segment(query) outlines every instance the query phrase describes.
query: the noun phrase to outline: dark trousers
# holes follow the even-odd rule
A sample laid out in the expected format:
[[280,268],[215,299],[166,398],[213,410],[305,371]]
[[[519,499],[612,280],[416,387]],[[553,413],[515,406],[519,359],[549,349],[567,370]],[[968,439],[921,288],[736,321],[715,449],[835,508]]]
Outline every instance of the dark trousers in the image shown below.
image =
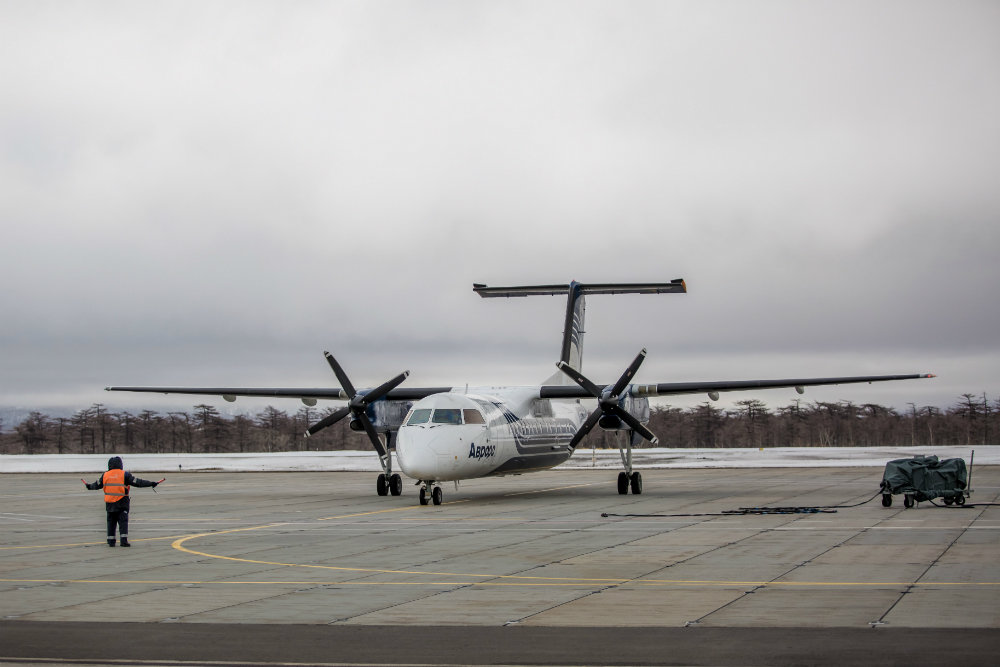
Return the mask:
[[107,511],[107,540],[111,543],[115,542],[116,530],[116,525],[122,540],[127,539],[128,535],[128,510],[122,510],[118,511]]

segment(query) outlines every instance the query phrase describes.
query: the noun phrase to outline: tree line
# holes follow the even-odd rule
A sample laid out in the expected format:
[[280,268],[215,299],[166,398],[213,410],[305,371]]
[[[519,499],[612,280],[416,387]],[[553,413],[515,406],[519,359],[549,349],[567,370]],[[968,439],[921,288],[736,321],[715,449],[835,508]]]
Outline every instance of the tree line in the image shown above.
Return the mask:
[[[983,445],[995,443],[1000,435],[1000,398],[990,402],[985,395],[963,394],[956,403],[947,409],[911,404],[905,411],[870,403],[797,401],[772,409],[758,399],[739,400],[732,409],[721,409],[708,400],[694,407],[653,406],[648,426],[660,438],[660,446],[676,448],[912,446]],[[270,406],[253,415],[223,416],[213,405],[195,404],[192,412],[112,411],[99,403],[67,417],[54,418],[36,410],[10,430],[0,421],[0,454],[82,453],[86,454],[167,453],[232,453],[369,449],[365,435],[351,432],[346,419],[308,439],[302,437],[307,427],[333,411],[302,406],[294,415]],[[581,447],[617,448],[620,442],[614,433],[596,429],[581,443]]]

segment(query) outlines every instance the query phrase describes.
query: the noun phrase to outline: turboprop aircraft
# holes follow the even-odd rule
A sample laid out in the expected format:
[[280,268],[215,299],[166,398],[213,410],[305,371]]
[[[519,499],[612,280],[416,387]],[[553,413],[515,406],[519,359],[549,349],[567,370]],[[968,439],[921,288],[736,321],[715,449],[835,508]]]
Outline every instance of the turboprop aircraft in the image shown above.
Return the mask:
[[[384,471],[377,476],[376,491],[380,496],[401,496],[403,485],[400,474],[393,472],[393,451],[401,471],[418,482],[420,505],[443,503],[442,482],[468,479],[524,473],[552,468],[569,459],[581,441],[595,426],[627,434],[620,449],[623,469],[618,475],[618,494],[642,493],[642,477],[632,466],[632,450],[644,439],[656,445],[658,438],[648,429],[650,397],[705,393],[715,401],[721,392],[793,387],[801,394],[806,386],[865,383],[934,377],[926,374],[639,384],[630,383],[647,354],[643,348],[614,384],[595,384],[581,373],[586,295],[643,294],[686,294],[684,279],[661,283],[597,284],[572,282],[568,284],[498,287],[474,284],[473,290],[483,298],[567,295],[566,314],[558,372],[539,386],[400,388],[409,370],[374,388],[357,390],[341,366],[328,351],[324,354],[341,388],[252,388],[106,387],[108,391],[146,392],[221,396],[230,403],[239,396],[297,398],[310,407],[322,399],[348,402],[308,428],[306,437],[349,417],[351,430],[366,432]],[[580,401],[596,398],[596,409],[588,410]]]

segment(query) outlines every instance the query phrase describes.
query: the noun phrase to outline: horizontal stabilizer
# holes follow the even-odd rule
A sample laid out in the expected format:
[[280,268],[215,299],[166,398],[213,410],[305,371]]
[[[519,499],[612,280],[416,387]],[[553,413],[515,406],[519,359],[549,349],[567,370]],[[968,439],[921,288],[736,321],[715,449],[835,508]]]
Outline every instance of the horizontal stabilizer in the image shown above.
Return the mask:
[[[649,294],[672,293],[686,293],[686,285],[684,279],[676,279],[666,283],[574,283],[580,294]],[[498,297],[524,297],[536,295],[563,295],[567,294],[571,286],[567,284],[561,284],[526,286],[491,287],[483,284],[474,284],[473,290],[483,298]]]

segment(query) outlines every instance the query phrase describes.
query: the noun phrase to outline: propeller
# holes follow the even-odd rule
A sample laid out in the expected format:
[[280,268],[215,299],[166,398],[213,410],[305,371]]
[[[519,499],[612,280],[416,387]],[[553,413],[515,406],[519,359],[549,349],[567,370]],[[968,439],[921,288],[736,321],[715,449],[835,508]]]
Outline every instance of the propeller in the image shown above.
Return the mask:
[[410,371],[405,371],[374,389],[363,394],[357,392],[344,370],[330,353],[325,350],[324,354],[330,366],[348,397],[348,405],[331,413],[308,428],[305,434],[308,437],[336,423],[349,414],[355,419],[362,424],[373,446],[380,456],[385,457],[387,453],[381,441],[375,428],[367,414],[368,406],[384,397],[408,377]]
[[568,445],[574,449],[601,419],[619,420],[653,444],[658,443],[658,438],[636,418],[619,405],[623,392],[628,388],[628,384],[646,357],[646,350],[642,349],[614,386],[607,386],[602,390],[583,375],[564,361],[557,362],[557,367],[598,400],[598,407],[588,418],[576,433]]

